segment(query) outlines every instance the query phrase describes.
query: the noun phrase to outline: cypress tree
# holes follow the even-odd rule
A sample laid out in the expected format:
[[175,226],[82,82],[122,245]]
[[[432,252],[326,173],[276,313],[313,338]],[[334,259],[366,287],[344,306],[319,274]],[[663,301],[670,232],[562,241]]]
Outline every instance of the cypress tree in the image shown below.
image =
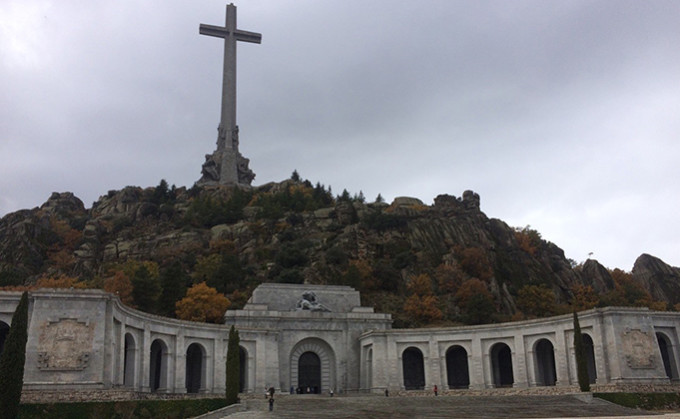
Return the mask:
[[240,369],[239,352],[239,335],[234,326],[232,325],[229,332],[228,349],[226,363],[226,400],[228,405],[238,403]]
[[28,293],[24,292],[16,309],[12,318],[11,325],[2,355],[0,357],[0,411],[3,417],[10,418],[14,418],[18,417],[19,408],[23,384],[26,345],[28,337],[27,328],[28,324]]
[[577,372],[578,381],[581,392],[590,392],[590,381],[587,367],[587,363],[581,330],[576,311],[573,312],[574,334],[574,344]]

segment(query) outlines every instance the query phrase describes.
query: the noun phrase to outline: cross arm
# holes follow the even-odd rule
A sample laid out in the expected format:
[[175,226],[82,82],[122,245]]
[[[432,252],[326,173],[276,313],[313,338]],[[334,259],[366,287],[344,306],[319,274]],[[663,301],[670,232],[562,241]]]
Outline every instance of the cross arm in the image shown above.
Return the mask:
[[229,31],[225,27],[221,27],[212,25],[200,24],[199,29],[199,33],[202,35],[212,36],[217,37],[224,38],[229,35]]
[[252,32],[240,30],[236,30],[234,34],[235,34],[237,40],[247,42],[260,44],[261,43],[262,35],[259,33]]

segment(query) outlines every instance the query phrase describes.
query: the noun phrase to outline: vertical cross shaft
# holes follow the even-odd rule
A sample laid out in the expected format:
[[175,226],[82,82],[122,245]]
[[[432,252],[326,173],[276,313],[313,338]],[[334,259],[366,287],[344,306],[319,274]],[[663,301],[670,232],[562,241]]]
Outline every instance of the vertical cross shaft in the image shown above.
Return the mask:
[[236,148],[233,140],[237,125],[236,122],[236,41],[241,41],[255,43],[261,43],[261,34],[239,30],[236,26],[236,6],[229,4],[226,9],[226,22],[224,27],[201,24],[199,28],[199,34],[223,38],[224,40],[224,52],[223,83],[221,109],[221,115],[217,145],[217,151]]

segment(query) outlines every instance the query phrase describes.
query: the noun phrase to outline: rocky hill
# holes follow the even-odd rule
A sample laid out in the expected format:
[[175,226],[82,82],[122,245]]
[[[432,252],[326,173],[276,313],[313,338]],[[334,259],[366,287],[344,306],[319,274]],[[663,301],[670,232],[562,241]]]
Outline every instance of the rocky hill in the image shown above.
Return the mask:
[[[598,304],[610,303],[648,305],[658,300],[671,306],[680,302],[680,270],[646,254],[637,259],[632,273],[611,272],[592,259],[577,267],[555,244],[542,240],[539,233],[529,228],[512,228],[501,220],[488,218],[480,209],[480,196],[468,190],[461,197],[439,195],[431,206],[413,198],[397,198],[391,203],[366,203],[362,196],[351,196],[345,191],[335,198],[324,186],[295,178],[254,188],[217,187],[171,188],[163,181],[156,188],[129,187],[103,195],[89,210],[71,193],[54,193],[41,207],[8,214],[0,220],[0,286],[33,284],[40,278],[66,275],[90,286],[100,286],[130,261],[153,262],[161,272],[173,264],[182,274],[182,288],[202,281],[231,297],[235,305],[242,304],[254,287],[263,282],[347,284],[361,290],[364,303],[394,314],[397,327],[433,323],[494,321],[530,314],[553,314],[550,310],[576,303],[585,288],[590,298],[608,294],[609,298],[593,300]],[[473,299],[488,292],[494,313],[482,318],[466,318],[464,313],[485,306]],[[534,308],[546,290],[550,294],[547,302],[554,307]]]

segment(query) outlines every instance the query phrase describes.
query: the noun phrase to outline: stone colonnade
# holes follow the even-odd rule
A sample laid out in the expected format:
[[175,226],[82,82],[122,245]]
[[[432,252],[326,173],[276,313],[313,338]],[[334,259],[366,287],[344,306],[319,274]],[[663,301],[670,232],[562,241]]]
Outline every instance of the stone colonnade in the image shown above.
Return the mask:
[[[501,324],[447,328],[417,329],[398,329],[368,332],[360,337],[362,373],[361,388],[374,391],[414,389],[451,388],[479,389],[501,387],[569,386],[578,385],[573,340],[573,319],[571,315]],[[678,374],[680,313],[656,312],[635,308],[595,309],[580,313],[579,317],[585,343],[589,374],[592,383],[602,384],[637,383],[660,384],[678,380]]]
[[[243,392],[261,392],[270,387],[286,392],[371,391],[448,388],[479,389],[501,387],[570,386],[577,383],[573,339],[572,315],[501,324],[423,329],[390,329],[391,317],[358,305],[358,293],[341,288],[314,288],[325,304],[343,308],[328,312],[283,310],[294,303],[301,289],[280,285],[261,286],[244,310],[227,311],[225,326],[182,321],[147,314],[122,305],[116,296],[97,290],[36,290],[29,294],[29,334],[24,381],[27,390],[92,390],[123,389],[140,392],[177,393],[224,393],[228,328],[233,324],[240,332],[241,385]],[[586,345],[590,380],[598,384],[665,384],[680,379],[680,312],[655,312],[639,308],[604,308],[581,312],[579,317]],[[4,342],[20,292],[0,292],[0,348]],[[279,306],[260,303],[257,299],[278,301]]]

